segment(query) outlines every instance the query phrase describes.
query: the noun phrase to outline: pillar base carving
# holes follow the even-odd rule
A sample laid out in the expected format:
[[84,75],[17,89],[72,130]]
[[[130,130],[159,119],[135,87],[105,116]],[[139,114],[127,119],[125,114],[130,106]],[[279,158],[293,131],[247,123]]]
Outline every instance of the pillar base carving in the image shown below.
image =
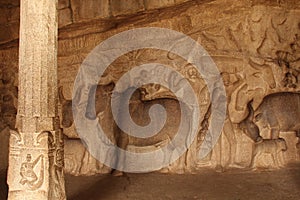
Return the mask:
[[10,143],[9,162],[8,177],[9,193],[8,198],[9,200],[22,199],[36,199],[40,200],[45,199],[54,199],[61,200],[66,199],[65,194],[63,166],[63,139],[60,131],[47,131],[39,133],[24,133],[11,130],[10,133]]

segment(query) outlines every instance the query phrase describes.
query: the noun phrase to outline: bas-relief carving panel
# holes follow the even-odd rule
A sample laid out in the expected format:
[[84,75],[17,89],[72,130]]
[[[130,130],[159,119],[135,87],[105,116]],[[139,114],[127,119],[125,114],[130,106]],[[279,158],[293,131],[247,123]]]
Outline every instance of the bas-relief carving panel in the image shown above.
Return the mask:
[[[188,17],[193,25],[182,29],[200,42],[212,56],[222,75],[228,97],[228,114],[220,140],[211,153],[206,159],[193,163],[197,167],[210,166],[220,170],[230,167],[259,167],[276,168],[299,159],[299,150],[295,147],[299,145],[296,134],[280,132],[278,137],[284,138],[287,148],[280,149],[275,147],[278,142],[282,140],[265,133],[266,127],[260,127],[248,116],[250,111],[249,105],[255,110],[261,105],[268,94],[277,93],[281,96],[281,92],[286,91],[293,93],[299,92],[298,73],[299,67],[297,63],[299,59],[299,25],[300,21],[297,10],[284,11],[279,8],[257,6],[249,10],[241,12],[245,16],[234,18],[228,23],[223,21],[199,31],[200,24],[196,24],[195,20],[198,16],[192,12],[191,16],[167,20],[152,24],[181,30],[180,21],[185,21]],[[184,74],[190,71],[185,67],[187,63],[181,63],[171,55],[163,58],[162,54],[157,55],[153,54],[149,55],[141,52],[133,53],[121,58],[112,65],[116,68],[112,73],[108,72],[111,80],[117,81],[121,74],[129,70],[131,65],[138,65],[144,62],[165,61]],[[153,85],[149,85],[141,91],[142,98],[150,94],[151,98],[172,98],[171,94],[165,93],[163,88]],[[249,136],[249,131],[242,126],[246,124],[253,128],[258,137]],[[209,122],[209,115],[202,122],[202,133]],[[208,95],[200,95],[207,106],[209,101]],[[204,88],[205,82],[192,85],[200,87],[198,91]],[[100,121],[110,119],[103,114],[99,114]],[[199,134],[199,145],[204,135]],[[65,88],[65,96],[71,96]],[[290,105],[296,102],[284,102]],[[159,56],[152,59],[151,55]],[[92,40],[98,40],[94,35]],[[91,42],[86,38],[86,44]],[[209,109],[206,105],[203,110]],[[298,128],[294,127],[292,131]],[[272,109],[276,112],[276,108]]]
[[[149,121],[148,110],[154,104],[158,103],[162,105],[166,108],[168,115],[165,127],[155,136],[147,139],[140,139],[129,136],[118,129],[115,124],[112,117],[110,105],[112,91],[116,83],[121,76],[131,68],[144,62],[148,57],[148,60],[160,58],[160,63],[164,63],[182,73],[191,83],[196,91],[196,93],[200,100],[200,104],[204,111],[208,109],[209,103],[209,99],[207,89],[203,81],[200,76],[191,65],[188,65],[181,59],[162,51],[159,52],[148,49],[129,53],[121,57],[113,63],[99,83],[96,90],[96,115],[87,106],[87,111],[86,116],[92,119],[97,115],[102,125],[105,132],[112,141],[120,147],[124,149],[130,149],[134,151],[150,148],[171,140],[177,132],[181,114],[179,104],[174,95],[168,89],[156,84],[149,84],[144,86],[135,92],[130,102],[130,111],[133,119],[137,124],[145,126]],[[73,121],[71,113],[71,101],[65,97],[63,87],[60,90],[60,99],[62,106],[63,113],[62,120],[62,125],[68,132],[70,137],[74,137]],[[196,160],[190,159],[196,155],[198,145],[193,145],[185,157],[178,161],[178,165],[170,166],[173,170],[177,169],[181,171],[189,170],[193,167]],[[163,72],[163,67],[159,66],[152,71],[141,71],[143,78]],[[172,74],[164,74],[165,80],[173,84],[178,84],[181,80]],[[77,166],[72,173],[76,174],[80,170],[81,166]],[[135,77],[131,77],[129,82],[140,81]],[[87,154],[84,152],[79,160],[83,160]],[[175,57],[177,60],[177,65],[172,67]],[[168,56],[174,57],[170,60]],[[205,117],[203,112],[201,118]],[[194,155],[190,155],[192,151]]]
[[[300,28],[299,10],[285,10],[279,7],[269,7],[262,5],[251,8],[245,5],[245,9],[229,14],[216,12],[217,3],[210,5],[209,12],[199,12],[200,6],[196,6],[180,16],[147,24],[133,25],[133,27],[148,26],[158,26],[182,31],[198,41],[212,56],[222,75],[228,97],[228,114],[221,137],[211,153],[203,160],[191,159],[192,166],[186,166],[185,160],[195,156],[194,151],[190,151],[191,155],[186,155],[169,169],[173,172],[178,172],[204,166],[215,167],[221,171],[229,167],[260,167],[275,168],[293,161],[299,160],[299,145],[296,134],[279,132],[279,137],[284,138],[287,149],[280,149],[276,148],[279,139],[270,137],[271,129],[263,126],[259,127],[256,121],[249,117],[252,108],[255,112],[263,102],[264,97],[270,94],[286,91],[293,93],[300,92],[299,85],[299,64],[300,46],[299,42]],[[65,134],[72,138],[76,138],[70,110],[70,101],[73,82],[80,64],[90,50],[107,37],[128,28],[121,27],[101,34],[94,34],[72,39],[65,39],[59,42],[59,78],[61,89],[61,125]],[[158,61],[166,64],[178,70],[187,77],[190,70],[185,62],[170,54],[148,52],[144,50],[130,53],[118,59],[107,72],[107,76],[99,84],[105,86],[97,86],[106,103],[98,108],[98,116],[101,123],[114,124],[109,113],[102,110],[109,110],[109,96],[113,86],[123,73],[127,71],[133,66],[148,62]],[[66,167],[68,172],[76,175],[83,174],[87,175],[95,173],[109,172],[109,169],[91,157],[86,151],[78,139],[66,139]],[[191,74],[189,78],[192,85],[201,97],[200,104],[207,115],[201,117],[201,129],[198,139],[192,148],[197,149],[204,137],[210,119],[209,112],[209,101],[205,84],[198,74],[195,79]],[[145,97],[152,98],[152,101],[159,101],[170,106],[172,101],[165,98],[173,98],[172,94],[168,92],[163,88],[155,85],[149,85],[136,94],[137,104],[132,103],[132,109],[136,108],[142,115],[146,105],[143,101]],[[113,141],[117,143],[114,130],[107,129]],[[128,141],[128,147],[133,148],[139,141]],[[260,134],[256,138],[248,137],[250,131]],[[80,153],[76,154],[69,146],[75,146]],[[209,20],[213,15],[217,15],[218,20]],[[171,131],[170,127],[166,127],[166,135]],[[168,119],[175,122],[178,118]],[[143,146],[152,145],[139,143]],[[240,3],[237,7],[244,7]],[[203,20],[204,15],[207,20]]]

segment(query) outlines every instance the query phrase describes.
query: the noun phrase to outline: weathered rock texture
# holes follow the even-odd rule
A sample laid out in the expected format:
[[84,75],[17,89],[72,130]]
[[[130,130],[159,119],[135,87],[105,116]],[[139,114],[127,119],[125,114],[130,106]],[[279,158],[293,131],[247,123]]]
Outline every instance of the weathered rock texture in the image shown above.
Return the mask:
[[[82,22],[87,22],[96,19],[100,20],[107,19],[114,19],[120,16],[128,15],[132,15],[138,12],[149,10],[149,11],[160,8],[168,7],[183,3],[189,0],[163,0],[155,1],[147,0],[149,1],[137,0],[126,0],[122,1],[116,0],[91,0],[87,1],[83,0],[58,0],[59,28],[61,28],[72,24],[76,24]],[[2,0],[0,3],[0,24],[1,30],[0,40],[0,44],[6,43],[14,40],[18,39],[18,35],[20,14],[20,0],[6,1],[8,0]]]
[[[99,83],[100,96],[106,103],[99,111],[98,116],[101,124],[111,124],[103,127],[113,142],[119,142],[113,129],[113,122],[109,109],[109,100],[112,87],[122,75],[134,66],[145,63],[158,62],[168,65],[182,73],[192,84],[197,93],[203,114],[199,123],[202,127],[198,138],[187,153],[175,163],[164,170],[178,173],[204,167],[216,167],[219,171],[230,167],[277,168],[293,162],[299,162],[299,141],[294,131],[298,126],[298,121],[291,122],[291,130],[280,130],[276,127],[259,126],[259,117],[250,117],[251,110],[256,111],[267,95],[276,93],[280,96],[285,92],[300,93],[300,62],[300,2],[295,0],[279,1],[238,1],[228,0],[204,1],[140,1],[136,0],[124,1],[95,0],[91,1],[72,0],[59,2],[60,23],[58,49],[58,77],[61,90],[61,126],[65,135],[73,139],[66,139],[66,171],[76,175],[82,174],[87,175],[96,173],[109,172],[110,170],[90,156],[81,143],[75,131],[70,109],[73,84],[80,65],[90,51],[104,40],[122,31],[140,27],[161,27],[171,29],[185,33],[201,44],[211,55],[222,75],[228,98],[228,115],[220,138],[212,153],[203,160],[197,159],[197,151],[204,138],[206,126],[211,117],[203,115],[208,112],[210,102],[204,82],[198,73],[195,81],[188,74],[190,64],[179,57],[162,51],[146,50],[134,51],[117,59],[106,72],[107,83]],[[14,75],[9,76],[10,84],[5,83],[2,77],[3,90],[11,93],[12,98],[5,103],[11,107],[8,112],[14,117],[16,105],[12,99],[18,98],[13,92],[18,85],[17,77],[18,46],[14,40],[18,38],[18,27],[13,28],[14,23],[18,24],[17,13],[14,22],[9,22],[9,13],[18,8],[18,2],[4,8],[6,16],[0,18],[2,23],[7,24],[0,34],[1,48],[0,52],[2,75],[7,71]],[[148,105],[141,97],[142,93],[137,92],[133,98],[132,109],[133,118],[141,124],[147,124],[147,118],[141,118]],[[163,104],[174,105],[169,124],[176,124],[180,115],[176,109],[175,100],[162,94],[155,96],[155,90],[149,93],[155,97],[153,101],[159,101]],[[157,137],[149,143],[128,138],[127,146],[122,147],[138,151],[151,147],[165,139]],[[284,106],[291,106],[291,102],[286,102],[279,105],[283,108],[271,107],[272,112],[285,112]],[[161,133],[164,137],[172,132],[173,126],[167,126]],[[12,126],[13,122],[3,117],[3,127]],[[278,129],[279,135],[272,137],[270,133],[274,128]],[[250,135],[251,131],[258,135],[254,138]],[[71,147],[76,145],[76,152]]]
[[4,110],[4,126],[11,128],[9,146],[9,164],[7,180],[9,187],[8,199],[65,199],[64,178],[64,173],[63,168],[64,162],[63,139],[59,126],[58,110],[57,81],[57,1],[49,0],[44,1],[36,0],[22,0],[21,5],[20,42],[19,51],[19,63],[18,106],[17,119],[15,125],[11,124],[15,122],[7,117],[15,112],[15,104],[14,100],[17,96],[14,84],[14,72],[2,70],[2,76],[3,90],[8,93],[2,97],[1,114]]

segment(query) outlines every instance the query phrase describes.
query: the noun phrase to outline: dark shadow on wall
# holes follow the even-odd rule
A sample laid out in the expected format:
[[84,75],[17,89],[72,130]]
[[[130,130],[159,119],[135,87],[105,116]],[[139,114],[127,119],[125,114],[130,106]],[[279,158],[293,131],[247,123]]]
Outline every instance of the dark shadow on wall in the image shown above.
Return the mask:
[[6,200],[8,195],[7,174],[8,162],[9,144],[9,130],[8,128],[4,128],[0,133],[0,200]]
[[0,170],[0,200],[6,200],[8,196],[8,192],[7,177],[7,170]]

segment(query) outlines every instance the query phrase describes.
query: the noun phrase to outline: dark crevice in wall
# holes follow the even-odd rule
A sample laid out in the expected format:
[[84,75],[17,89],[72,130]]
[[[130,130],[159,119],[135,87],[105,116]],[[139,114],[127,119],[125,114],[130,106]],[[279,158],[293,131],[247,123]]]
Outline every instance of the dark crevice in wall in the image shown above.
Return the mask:
[[15,39],[15,40],[10,41],[6,43],[0,44],[0,50],[2,50],[18,47],[19,45],[19,39]]

